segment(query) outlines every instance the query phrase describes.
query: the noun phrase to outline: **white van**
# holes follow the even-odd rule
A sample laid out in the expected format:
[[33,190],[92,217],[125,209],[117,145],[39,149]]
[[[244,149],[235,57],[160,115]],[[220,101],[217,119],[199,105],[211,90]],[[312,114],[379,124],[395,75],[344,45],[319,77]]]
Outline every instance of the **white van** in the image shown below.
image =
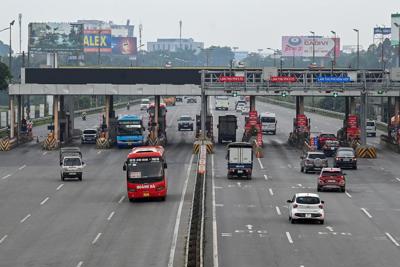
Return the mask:
[[215,109],[218,110],[228,110],[229,108],[229,100],[228,96],[216,96],[215,99]]
[[264,133],[271,133],[274,135],[276,134],[277,124],[276,116],[275,113],[267,112],[265,112],[260,114],[260,119],[262,131]]
[[372,120],[367,120],[366,123],[366,130],[367,136],[371,136],[369,135],[376,137],[376,122]]

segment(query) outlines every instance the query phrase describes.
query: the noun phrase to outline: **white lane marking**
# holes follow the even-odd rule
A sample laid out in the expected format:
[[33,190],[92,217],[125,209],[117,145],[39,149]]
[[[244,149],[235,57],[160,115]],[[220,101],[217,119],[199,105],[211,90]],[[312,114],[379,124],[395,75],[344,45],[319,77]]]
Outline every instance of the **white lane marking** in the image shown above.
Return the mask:
[[248,230],[252,230],[253,226],[249,224],[247,225],[246,226]]
[[345,194],[350,198],[352,198],[352,197],[346,190]]
[[264,167],[260,159],[261,158],[257,158],[261,169],[264,169]]
[[4,180],[10,177],[11,175],[12,174],[8,174],[3,177],[0,179]]
[[101,154],[102,152],[100,149],[97,153],[97,154]]
[[125,195],[123,195],[118,202],[120,205],[125,198]]
[[232,233],[221,233],[221,236],[224,237],[231,237],[232,235]]
[[293,244],[293,241],[291,236],[289,232],[286,232],[287,240],[288,238],[289,243]]
[[115,213],[113,210],[108,217],[107,220],[110,221],[114,215]]
[[330,226],[325,227],[331,232],[333,232],[333,228]]
[[215,189],[223,189],[223,187],[216,186]]
[[372,216],[365,208],[361,208],[361,209],[365,214],[365,215],[371,219],[372,217]]
[[268,177],[265,173],[264,176],[265,180],[268,180]]
[[26,166],[27,165],[23,165],[17,169],[21,170],[24,169]]
[[225,205],[223,204],[215,204],[216,207],[223,207]]
[[212,165],[212,178],[211,176],[212,184],[212,219],[213,237],[213,267],[218,267],[218,244],[217,225],[216,216],[215,197],[215,179],[214,160],[214,154],[211,155],[212,159],[211,163]]
[[302,187],[302,184],[296,184],[300,187]]
[[189,164],[185,181],[183,188],[179,205],[176,217],[175,225],[173,235],[171,247],[169,256],[168,267],[173,267],[174,261],[174,257],[176,248],[179,229],[180,221],[184,200],[186,193],[188,183],[191,172],[194,155],[192,154]]
[[386,236],[395,244],[395,246],[399,247],[400,245],[394,238],[390,233],[386,232],[385,231]]
[[0,240],[0,244],[2,244],[8,236],[9,235],[4,235]]
[[400,182],[400,178],[396,178],[396,180]]
[[77,265],[76,267],[82,267],[83,263],[83,261],[80,261]]
[[40,204],[40,205],[44,205],[49,199],[49,197],[46,197]]
[[24,223],[30,216],[31,218],[31,214],[26,215],[22,220],[21,218],[20,223]]
[[59,191],[64,185],[65,184],[60,184],[56,189],[56,191]]
[[42,153],[43,156],[47,154],[49,152],[46,151]]
[[279,207],[277,205],[276,207],[276,211],[278,215],[281,215],[281,212]]
[[103,233],[98,233],[95,238],[92,242],[92,244],[94,244],[98,241],[102,234]]
[[270,188],[269,187],[269,192],[272,197],[274,194],[273,190]]

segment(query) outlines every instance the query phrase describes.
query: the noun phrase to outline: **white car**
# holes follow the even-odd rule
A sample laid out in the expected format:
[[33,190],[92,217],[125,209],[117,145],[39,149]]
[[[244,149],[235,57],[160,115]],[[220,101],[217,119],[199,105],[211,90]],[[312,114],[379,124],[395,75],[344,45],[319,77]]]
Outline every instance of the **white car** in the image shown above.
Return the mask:
[[366,130],[367,136],[371,136],[376,137],[376,122],[372,120],[367,120],[366,125]]
[[147,110],[150,104],[150,100],[145,98],[146,99],[142,99],[140,105],[140,110]]
[[236,107],[236,111],[239,112],[244,111],[242,110],[246,109],[246,104],[241,102],[239,102]]
[[318,221],[322,224],[324,224],[324,218],[325,220],[324,211],[324,201],[321,200],[318,194],[312,193],[296,193],[291,200],[287,200],[287,203],[289,203],[289,219],[292,224],[299,220],[314,220]]

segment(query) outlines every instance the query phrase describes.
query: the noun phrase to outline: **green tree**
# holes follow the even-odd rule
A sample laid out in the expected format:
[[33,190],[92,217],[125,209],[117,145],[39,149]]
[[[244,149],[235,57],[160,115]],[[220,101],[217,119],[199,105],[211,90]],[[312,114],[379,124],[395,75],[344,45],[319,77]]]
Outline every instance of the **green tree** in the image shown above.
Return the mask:
[[10,81],[12,77],[8,67],[4,64],[5,63],[0,62],[0,90],[4,90],[8,88],[9,81]]

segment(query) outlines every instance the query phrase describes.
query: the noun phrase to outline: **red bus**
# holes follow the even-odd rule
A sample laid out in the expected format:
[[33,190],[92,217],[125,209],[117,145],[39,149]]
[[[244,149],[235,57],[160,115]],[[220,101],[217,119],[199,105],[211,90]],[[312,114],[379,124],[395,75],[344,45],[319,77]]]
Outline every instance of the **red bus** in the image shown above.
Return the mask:
[[164,148],[161,146],[144,146],[133,148],[132,150],[128,155],[125,163],[123,169],[126,173],[127,185],[127,191],[129,200],[132,201],[135,199],[146,198],[160,198],[163,202],[166,198],[167,192],[167,182],[165,170],[167,166],[164,155]]

